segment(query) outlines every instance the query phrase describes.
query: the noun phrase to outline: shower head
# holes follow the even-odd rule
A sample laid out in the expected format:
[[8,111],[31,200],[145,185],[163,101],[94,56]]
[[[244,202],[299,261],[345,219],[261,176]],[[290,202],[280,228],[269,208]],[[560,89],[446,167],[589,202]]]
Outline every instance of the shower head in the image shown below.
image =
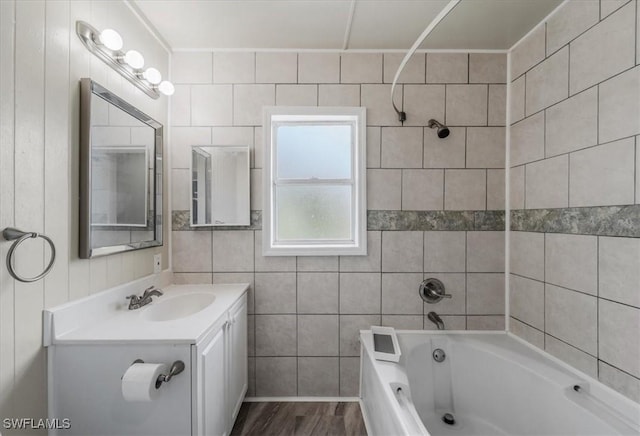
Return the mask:
[[450,131],[448,127],[439,122],[434,119],[430,119],[428,122],[428,127],[433,128],[437,128],[437,133],[438,137],[442,139],[448,137],[450,133]]

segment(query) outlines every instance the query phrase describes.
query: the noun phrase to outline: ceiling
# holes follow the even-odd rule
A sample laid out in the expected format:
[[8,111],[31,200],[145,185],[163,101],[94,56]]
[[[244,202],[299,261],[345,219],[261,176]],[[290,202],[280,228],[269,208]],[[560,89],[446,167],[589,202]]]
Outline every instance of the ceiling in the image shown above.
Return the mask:
[[[438,13],[448,4],[450,0],[133,0],[134,4],[174,50],[189,49],[318,49],[331,50],[354,49],[385,50],[394,49],[407,50]],[[560,4],[563,0],[462,0],[440,23],[422,44],[421,49],[446,49],[507,50]]]

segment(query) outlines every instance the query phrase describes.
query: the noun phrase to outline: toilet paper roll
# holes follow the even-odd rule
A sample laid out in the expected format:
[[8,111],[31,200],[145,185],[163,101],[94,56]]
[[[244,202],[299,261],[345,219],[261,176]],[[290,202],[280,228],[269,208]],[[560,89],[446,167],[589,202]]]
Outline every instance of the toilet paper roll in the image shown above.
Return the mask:
[[159,394],[159,389],[156,389],[156,381],[159,375],[168,373],[166,365],[162,364],[144,363],[133,363],[127,370],[122,378],[121,386],[124,399],[131,402],[146,402],[153,401]]

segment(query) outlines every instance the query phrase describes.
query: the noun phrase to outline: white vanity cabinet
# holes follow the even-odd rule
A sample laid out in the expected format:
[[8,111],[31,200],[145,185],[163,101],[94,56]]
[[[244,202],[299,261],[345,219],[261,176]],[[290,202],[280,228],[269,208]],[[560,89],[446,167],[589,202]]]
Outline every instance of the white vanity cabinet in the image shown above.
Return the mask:
[[194,383],[197,398],[194,419],[197,436],[222,435],[229,435],[247,390],[248,377],[247,362],[247,297],[245,293],[228,311],[226,320],[218,326],[203,340],[194,346],[196,367]]
[[[44,343],[47,347],[49,418],[71,419],[71,429],[49,431],[49,435],[118,435],[229,436],[247,390],[247,284],[229,285],[189,285],[171,286],[163,289],[164,295],[145,308],[127,311],[125,296],[135,292],[118,288],[45,311]],[[162,363],[168,366],[180,359],[185,365],[185,369],[159,388],[157,397],[148,402],[130,402],[125,400],[121,391],[122,376],[138,358],[147,363]],[[201,301],[207,302],[208,306],[184,316],[190,305]],[[180,314],[180,318],[166,319],[172,313]],[[135,290],[145,289],[146,284],[142,283]]]

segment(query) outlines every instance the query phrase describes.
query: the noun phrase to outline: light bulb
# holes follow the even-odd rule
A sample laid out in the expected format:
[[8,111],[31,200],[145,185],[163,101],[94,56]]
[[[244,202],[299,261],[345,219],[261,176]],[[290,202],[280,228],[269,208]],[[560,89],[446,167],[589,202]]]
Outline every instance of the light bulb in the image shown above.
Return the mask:
[[171,82],[167,81],[162,81],[159,85],[158,87],[159,91],[165,95],[169,96],[173,95],[175,91],[175,87],[174,86]]
[[144,58],[141,53],[135,50],[128,50],[124,56],[124,60],[127,65],[134,69],[141,69],[144,65]]
[[120,50],[123,46],[123,42],[122,38],[115,30],[111,29],[104,29],[100,34],[99,38],[101,43],[111,50],[116,51]]
[[156,85],[160,83],[162,79],[161,73],[156,69],[152,67],[149,68],[144,71],[143,76],[150,84]]

